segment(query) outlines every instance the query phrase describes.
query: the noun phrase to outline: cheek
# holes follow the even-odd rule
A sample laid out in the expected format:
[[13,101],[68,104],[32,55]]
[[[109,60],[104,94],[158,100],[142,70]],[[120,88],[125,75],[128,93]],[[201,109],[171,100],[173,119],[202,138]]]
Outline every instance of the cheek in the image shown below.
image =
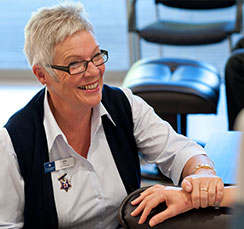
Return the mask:
[[62,90],[66,90],[64,89],[70,90],[70,88],[75,87],[76,87],[78,80],[79,82],[79,77],[74,77],[70,76],[67,72],[67,74],[64,74],[60,75],[59,80],[60,88],[61,86]]
[[58,77],[60,83],[64,84],[69,81],[70,81],[71,78],[69,74],[65,72],[63,72],[59,74]]
[[105,71],[105,65],[103,63],[103,65],[99,67],[101,73],[101,77],[102,77]]
[[65,84],[65,80],[66,82],[68,78],[67,79],[67,74],[65,73],[57,73],[56,71],[56,78],[55,78],[51,76],[50,75],[50,79],[49,83],[52,85],[57,84],[55,85],[61,86]]

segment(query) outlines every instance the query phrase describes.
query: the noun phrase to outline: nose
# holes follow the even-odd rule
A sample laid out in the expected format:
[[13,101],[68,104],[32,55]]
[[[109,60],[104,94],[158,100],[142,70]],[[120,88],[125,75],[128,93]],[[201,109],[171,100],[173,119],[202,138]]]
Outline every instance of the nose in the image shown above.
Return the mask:
[[88,76],[92,75],[97,74],[100,72],[98,67],[96,66],[95,65],[91,60],[89,63],[88,61],[87,70],[85,72],[84,76]]

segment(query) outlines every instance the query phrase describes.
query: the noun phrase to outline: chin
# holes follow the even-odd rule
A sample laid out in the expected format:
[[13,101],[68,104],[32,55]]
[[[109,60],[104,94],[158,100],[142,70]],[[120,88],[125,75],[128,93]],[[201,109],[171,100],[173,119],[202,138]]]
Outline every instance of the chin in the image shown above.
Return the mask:
[[92,107],[97,105],[101,102],[102,96],[101,92],[98,97],[97,95],[96,98],[91,98],[89,99],[89,103]]

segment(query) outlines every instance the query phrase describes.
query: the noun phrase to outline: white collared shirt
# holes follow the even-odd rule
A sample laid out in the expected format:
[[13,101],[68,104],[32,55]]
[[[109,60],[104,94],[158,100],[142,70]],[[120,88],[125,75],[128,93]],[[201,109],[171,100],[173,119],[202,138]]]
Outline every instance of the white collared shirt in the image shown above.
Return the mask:
[[[44,127],[48,141],[49,159],[52,161],[73,157],[76,164],[72,167],[52,172],[51,174],[58,219],[60,228],[76,229],[81,228],[113,229],[117,227],[119,223],[118,218],[118,208],[121,202],[127,195],[106,139],[101,120],[101,116],[106,115],[113,121],[102,103],[99,104],[93,108],[91,132],[91,141],[87,159],[77,154],[68,143],[66,138],[57,124],[48,104],[46,92],[44,102]],[[132,110],[134,126],[134,133],[137,145],[145,160],[150,163],[156,163],[160,167],[164,174],[170,177],[177,184],[186,161],[196,154],[205,154],[202,148],[183,136],[176,134],[167,122],[162,121],[146,103],[140,98],[133,95],[129,89],[123,89],[129,100]],[[1,185],[0,192],[0,228],[21,228],[23,224],[24,194],[24,182],[20,174],[17,159],[9,135],[4,127],[0,131],[0,155],[1,161],[7,162],[0,168],[0,179],[6,185]],[[59,179],[63,174],[68,174],[64,177],[71,187],[65,191]]]

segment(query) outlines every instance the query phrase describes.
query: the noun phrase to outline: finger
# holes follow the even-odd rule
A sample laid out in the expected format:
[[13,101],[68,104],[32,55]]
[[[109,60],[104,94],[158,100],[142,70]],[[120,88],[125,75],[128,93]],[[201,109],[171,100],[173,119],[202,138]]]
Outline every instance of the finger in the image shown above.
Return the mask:
[[191,181],[186,178],[182,181],[181,186],[182,187],[184,191],[189,193],[192,192],[192,188],[193,190]]
[[141,193],[140,194],[137,198],[132,201],[131,202],[132,205],[136,205],[140,203],[143,199],[145,199],[146,196],[150,195],[153,191],[153,187],[151,187],[147,189]]
[[153,207],[147,206],[146,206],[143,211],[141,216],[138,222],[138,224],[143,224],[146,220],[151,211]]
[[191,193],[192,203],[193,208],[194,208],[198,209],[200,206],[200,195],[199,186],[199,182],[194,182],[193,184],[192,182],[193,188],[193,189]]
[[144,191],[141,193],[140,192],[140,196],[146,196],[154,192],[158,189],[161,189],[166,187],[163,185],[155,184],[157,185],[153,185],[153,186],[148,188]]
[[136,205],[140,203],[145,197],[141,195],[132,201],[131,202],[132,205]]
[[156,207],[160,203],[164,201],[164,199],[162,195],[161,198],[148,198],[143,210],[142,214],[138,222],[139,224],[143,224],[146,220],[152,209]]
[[145,202],[141,202],[136,208],[137,209],[135,209],[131,212],[131,216],[137,216],[144,208],[146,203]]
[[201,187],[200,190],[200,205],[202,208],[206,208],[208,205],[208,187],[209,186],[205,185]]
[[152,227],[160,223],[161,223],[167,219],[172,217],[176,215],[176,213],[175,213],[171,210],[168,208],[167,209],[159,213],[151,218],[149,222],[149,225]]
[[217,186],[218,180],[215,180],[209,183],[208,192],[208,202],[209,206],[214,206],[216,201],[217,190]]
[[200,186],[199,184],[200,190],[199,188],[200,198],[200,207],[205,208],[208,206],[208,200],[209,184],[210,180],[208,179],[201,179]]
[[222,180],[218,182],[217,181],[216,190],[217,190],[216,193],[215,206],[219,207],[221,202],[222,202],[224,195],[224,185],[222,181]]
[[157,194],[153,193],[152,194],[145,197],[141,203],[137,206],[135,210],[131,212],[131,216],[136,216],[143,211],[145,211],[145,209],[147,209],[146,212],[147,214],[148,209],[151,209],[155,207],[162,201],[164,201],[164,197],[162,196],[158,197]]
[[132,201],[131,202],[132,205],[136,205],[140,203],[142,200],[146,198],[146,196],[147,196],[153,193],[153,191],[154,193],[156,189],[160,188],[164,188],[166,186],[161,185],[157,185],[159,184],[153,186],[149,188],[148,188],[144,191],[141,193],[139,194],[141,195]]

